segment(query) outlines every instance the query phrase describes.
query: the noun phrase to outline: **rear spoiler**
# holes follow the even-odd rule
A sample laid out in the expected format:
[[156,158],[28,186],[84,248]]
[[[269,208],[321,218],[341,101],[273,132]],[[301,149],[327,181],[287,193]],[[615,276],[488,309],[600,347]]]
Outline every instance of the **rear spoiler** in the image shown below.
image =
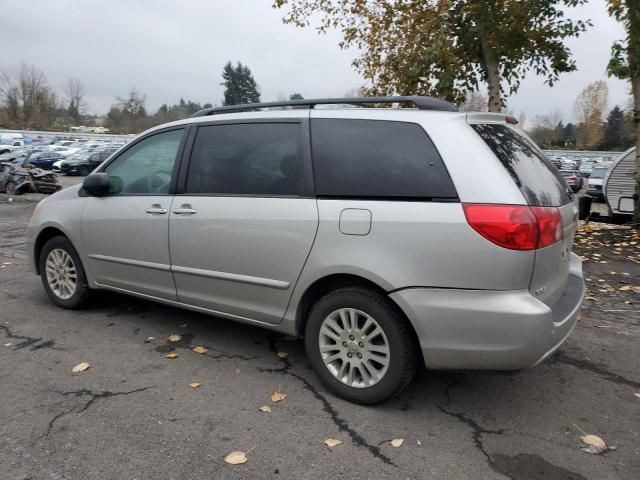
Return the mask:
[[472,113],[467,113],[466,118],[467,123],[471,124],[488,123],[505,123],[509,124],[514,125],[518,124],[518,120],[513,116],[500,113],[478,112],[470,112]]

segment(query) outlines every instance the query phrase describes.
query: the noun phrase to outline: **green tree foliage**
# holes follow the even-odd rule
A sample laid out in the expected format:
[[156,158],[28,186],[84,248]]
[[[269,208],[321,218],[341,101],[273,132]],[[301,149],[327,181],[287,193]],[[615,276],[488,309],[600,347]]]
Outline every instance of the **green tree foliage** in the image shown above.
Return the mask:
[[289,100],[293,101],[294,100],[302,100],[305,98],[299,93],[294,93],[289,96]]
[[234,67],[230,61],[224,66],[222,76],[224,81],[223,84],[225,87],[223,105],[234,105],[252,103],[259,103],[260,97],[255,80],[249,68],[240,62]]
[[571,20],[565,17],[564,8],[583,4],[587,0],[496,0],[489,2],[482,0],[274,0],[274,7],[286,9],[283,21],[303,28],[318,19],[318,32],[325,32],[331,28],[338,28],[343,34],[342,48],[355,47],[363,53],[353,64],[369,83],[368,93],[383,95],[396,94],[406,95],[411,94],[431,95],[462,103],[467,93],[478,90],[481,84],[487,85],[489,111],[500,111],[504,105],[506,96],[517,92],[523,77],[530,71],[542,76],[552,86],[561,73],[575,70],[576,66],[569,50],[564,44],[565,39],[577,36],[587,28],[589,22]]
[[[623,24],[625,31],[625,38],[613,44],[611,60],[608,65],[608,71],[610,75],[630,81],[633,98],[633,126],[636,149],[636,172],[640,172],[640,2],[636,0],[608,0],[609,12],[612,16]],[[636,198],[633,219],[638,228],[640,228],[640,173],[636,173]]]
[[604,141],[602,147],[605,150],[621,150],[625,148],[624,129],[624,112],[616,105],[609,113],[607,117],[604,135]]

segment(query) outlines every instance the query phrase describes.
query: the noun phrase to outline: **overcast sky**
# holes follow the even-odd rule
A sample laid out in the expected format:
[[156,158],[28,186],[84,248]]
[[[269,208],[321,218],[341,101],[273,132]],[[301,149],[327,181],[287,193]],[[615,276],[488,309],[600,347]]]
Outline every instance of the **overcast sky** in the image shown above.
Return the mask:
[[[147,109],[153,111],[162,103],[176,103],[180,97],[200,102],[222,103],[221,71],[226,60],[241,61],[250,67],[259,85],[264,102],[299,91],[306,97],[340,96],[362,84],[363,80],[353,69],[351,62],[357,52],[340,50],[337,44],[340,39],[338,31],[319,36],[313,28],[299,29],[281,22],[282,12],[271,8],[272,0],[56,0],[0,0],[2,23],[0,30],[0,68],[13,67],[24,61],[44,70],[52,87],[62,90],[67,78],[76,77],[82,81],[87,91],[86,99],[91,113],[105,113],[118,95],[124,96],[132,86],[147,95]],[[596,80],[607,80],[610,88],[610,106],[617,104],[626,105],[629,93],[627,83],[607,78],[605,70],[612,42],[623,35],[622,28],[606,14],[605,0],[591,0],[589,4],[571,12],[573,17],[592,18],[594,25],[587,33],[569,43],[577,61],[578,72],[563,75],[554,88],[549,88],[533,75],[524,81],[518,94],[509,99],[509,108],[517,114],[524,111],[529,119],[556,110],[566,119],[571,119],[574,99],[583,87]]]

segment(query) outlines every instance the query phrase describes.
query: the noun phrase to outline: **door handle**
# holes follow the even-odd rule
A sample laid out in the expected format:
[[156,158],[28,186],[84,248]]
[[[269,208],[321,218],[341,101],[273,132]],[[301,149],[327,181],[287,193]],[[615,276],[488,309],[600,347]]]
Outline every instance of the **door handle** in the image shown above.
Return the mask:
[[146,210],[146,213],[153,214],[166,214],[168,210],[164,208],[163,208],[158,204],[153,204],[151,207]]
[[173,210],[174,215],[175,214],[182,215],[192,215],[198,212],[196,211],[198,210],[192,209],[190,204],[184,204],[179,208],[177,208]]

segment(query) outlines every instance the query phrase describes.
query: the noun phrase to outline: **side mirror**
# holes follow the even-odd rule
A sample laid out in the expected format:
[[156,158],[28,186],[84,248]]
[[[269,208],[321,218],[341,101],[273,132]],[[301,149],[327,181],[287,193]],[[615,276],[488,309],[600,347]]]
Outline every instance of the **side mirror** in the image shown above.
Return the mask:
[[101,173],[93,173],[87,176],[84,180],[82,185],[84,190],[89,194],[95,196],[100,196],[107,195],[110,191],[110,180],[108,174],[100,172]]

